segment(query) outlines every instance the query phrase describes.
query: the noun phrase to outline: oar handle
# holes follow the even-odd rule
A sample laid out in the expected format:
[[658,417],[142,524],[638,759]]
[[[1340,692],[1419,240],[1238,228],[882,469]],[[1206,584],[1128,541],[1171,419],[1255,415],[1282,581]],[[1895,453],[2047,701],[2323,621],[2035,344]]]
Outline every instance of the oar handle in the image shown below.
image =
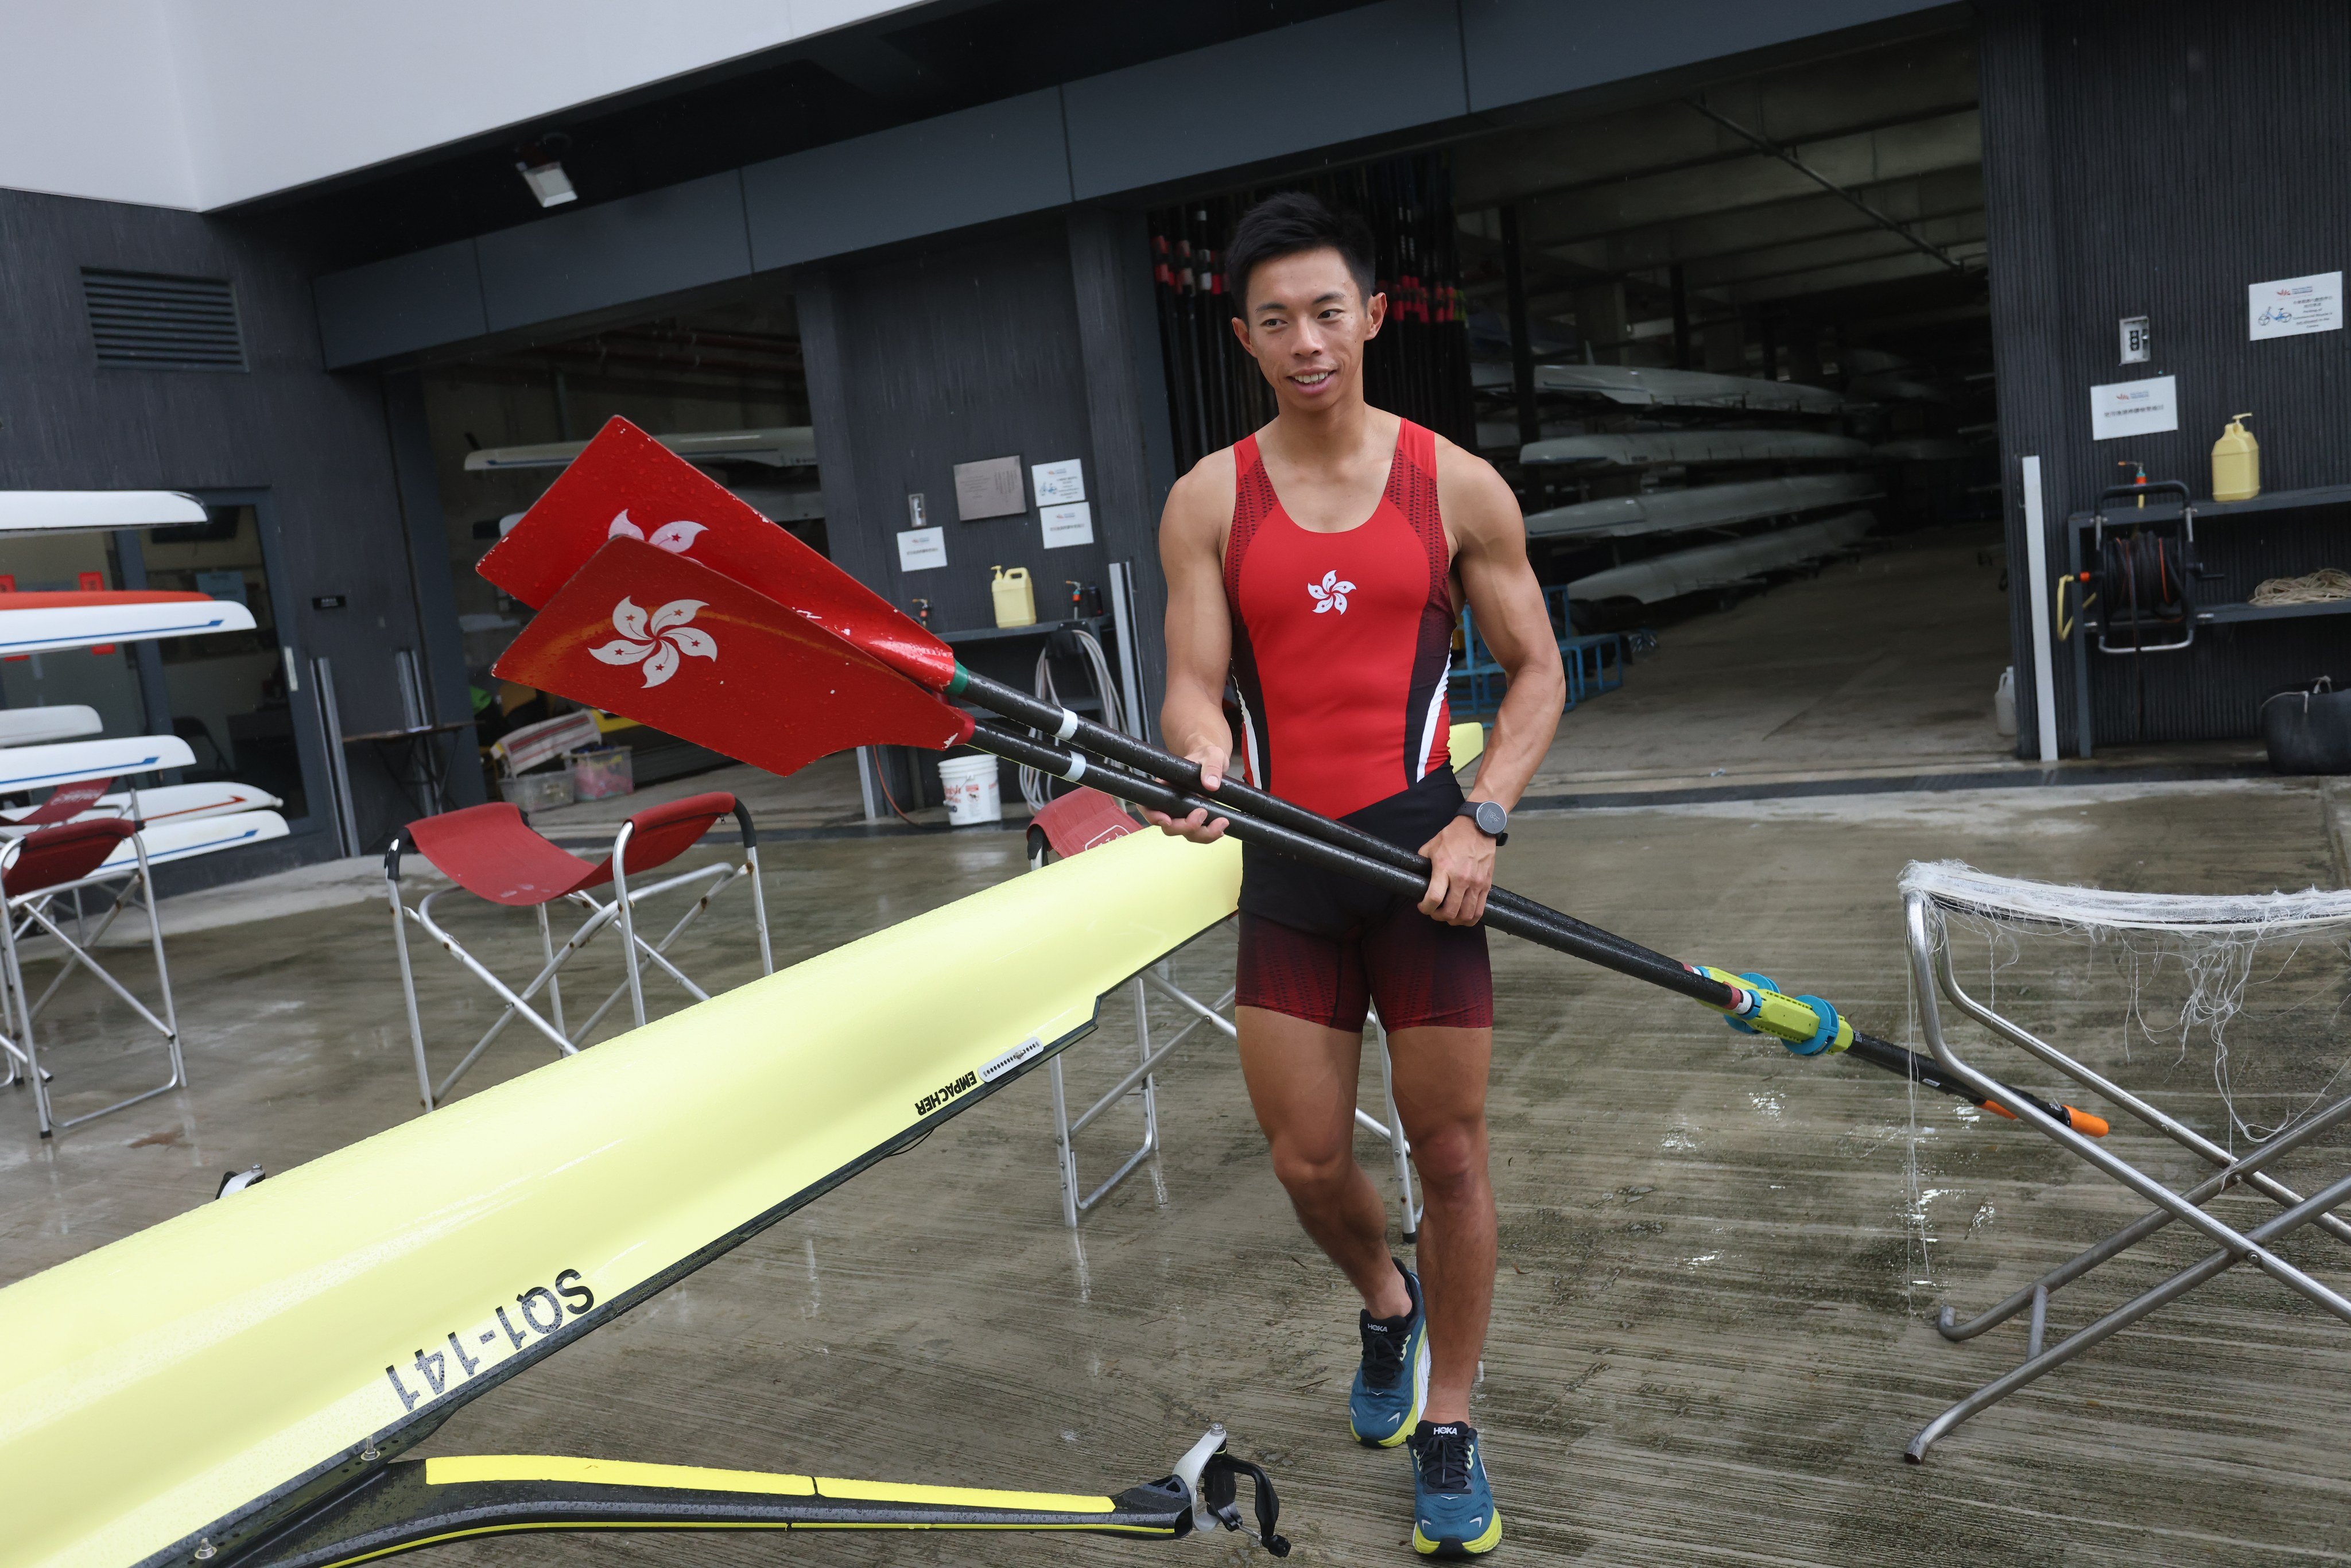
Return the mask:
[[[1909,1078],[1927,1088],[1964,1100],[2012,1120],[2015,1113],[1998,1101],[1983,1099],[1949,1075],[1933,1060],[1873,1036],[1857,1032],[1847,1055]],[[2001,1082],[2001,1098],[2011,1103],[2027,1103],[2062,1124],[2095,1137],[2105,1137],[2110,1130],[2105,1120],[2062,1103],[2050,1102]]]

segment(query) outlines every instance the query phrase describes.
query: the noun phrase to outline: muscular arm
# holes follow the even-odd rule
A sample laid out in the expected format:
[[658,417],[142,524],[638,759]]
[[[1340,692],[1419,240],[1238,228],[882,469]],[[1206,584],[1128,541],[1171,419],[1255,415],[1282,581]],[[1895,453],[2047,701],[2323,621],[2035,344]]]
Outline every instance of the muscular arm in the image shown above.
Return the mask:
[[[1489,465],[1449,443],[1441,443],[1438,456],[1439,501],[1456,540],[1455,563],[1480,637],[1508,676],[1508,688],[1468,799],[1515,807],[1552,742],[1565,698],[1564,672],[1541,588],[1527,558],[1524,523],[1514,495]],[[1421,850],[1434,864],[1429,890],[1421,905],[1424,912],[1452,924],[1471,925],[1480,918],[1493,881],[1495,845],[1465,819],[1457,819]]]
[[[1233,511],[1235,485],[1232,455],[1228,450],[1207,456],[1171,489],[1160,528],[1160,551],[1169,596],[1165,626],[1168,679],[1160,726],[1168,748],[1200,765],[1204,785],[1211,789],[1220,783],[1228,763],[1232,739],[1222,700],[1231,656],[1231,628],[1223,584],[1222,550],[1224,531]],[[1205,842],[1222,836],[1227,821],[1198,810],[1180,821],[1146,810],[1146,818],[1167,832]]]

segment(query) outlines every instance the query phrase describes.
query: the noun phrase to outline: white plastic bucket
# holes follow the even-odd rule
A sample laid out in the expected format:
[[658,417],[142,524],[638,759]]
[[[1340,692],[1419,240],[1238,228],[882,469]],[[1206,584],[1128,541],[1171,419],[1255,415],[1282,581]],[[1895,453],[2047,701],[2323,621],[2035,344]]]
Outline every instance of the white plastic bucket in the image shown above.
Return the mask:
[[963,825],[1001,821],[1002,810],[998,759],[994,756],[985,754],[944,759],[937,764],[950,825]]

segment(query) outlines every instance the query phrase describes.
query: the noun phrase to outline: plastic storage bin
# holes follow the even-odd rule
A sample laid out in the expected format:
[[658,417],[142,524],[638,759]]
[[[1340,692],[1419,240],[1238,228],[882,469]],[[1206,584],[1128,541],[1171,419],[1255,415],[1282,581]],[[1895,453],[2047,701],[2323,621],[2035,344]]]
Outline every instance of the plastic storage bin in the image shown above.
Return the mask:
[[626,746],[606,746],[586,749],[573,754],[569,764],[577,800],[603,800],[633,793],[632,754]]

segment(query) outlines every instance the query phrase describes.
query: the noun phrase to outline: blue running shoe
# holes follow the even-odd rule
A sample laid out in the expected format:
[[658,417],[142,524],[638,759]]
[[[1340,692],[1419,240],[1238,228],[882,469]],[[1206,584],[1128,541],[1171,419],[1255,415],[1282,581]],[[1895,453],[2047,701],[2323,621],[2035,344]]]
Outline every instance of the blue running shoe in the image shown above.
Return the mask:
[[1426,1316],[1421,1289],[1416,1275],[1398,1265],[1412,1303],[1410,1312],[1401,1319],[1374,1320],[1366,1312],[1358,1314],[1363,1358],[1352,1387],[1349,1403],[1351,1427],[1358,1441],[1367,1447],[1391,1448],[1405,1442],[1414,1431],[1425,1405],[1429,1375]]
[[1488,1552],[1499,1543],[1503,1528],[1482,1463],[1482,1446],[1477,1430],[1465,1422],[1433,1424],[1422,1421],[1409,1442],[1415,1472],[1416,1512],[1412,1543],[1419,1554],[1459,1559]]

